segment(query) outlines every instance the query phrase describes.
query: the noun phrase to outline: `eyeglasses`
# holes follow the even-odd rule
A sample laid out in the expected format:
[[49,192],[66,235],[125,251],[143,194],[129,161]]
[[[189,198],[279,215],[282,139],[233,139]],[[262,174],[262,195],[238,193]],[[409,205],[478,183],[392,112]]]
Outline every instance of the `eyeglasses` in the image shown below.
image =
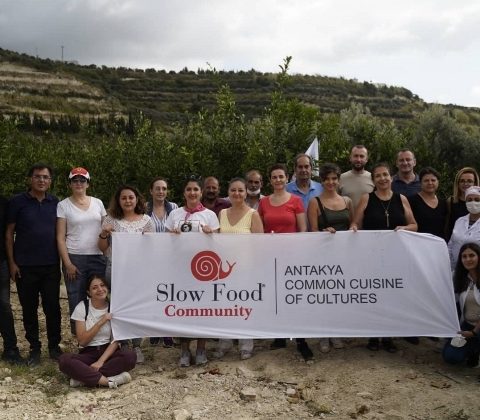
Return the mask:
[[82,183],[82,184],[87,182],[87,179],[83,177],[79,178],[74,178],[69,181],[72,183]]
[[36,180],[44,180],[46,181],[51,180],[51,177],[47,175],[33,175],[32,178]]

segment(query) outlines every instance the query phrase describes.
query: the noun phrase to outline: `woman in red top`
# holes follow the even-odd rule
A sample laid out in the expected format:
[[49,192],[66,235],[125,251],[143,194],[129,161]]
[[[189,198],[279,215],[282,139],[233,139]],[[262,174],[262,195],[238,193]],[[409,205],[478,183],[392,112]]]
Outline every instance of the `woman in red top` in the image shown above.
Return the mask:
[[[273,188],[273,194],[261,199],[259,204],[258,211],[263,222],[265,233],[284,233],[307,232],[306,216],[302,201],[299,197],[287,192],[286,187],[288,180],[286,167],[282,164],[275,164],[269,169],[270,177],[270,182]],[[313,359],[313,354],[304,338],[296,338],[297,349],[301,354],[305,361]],[[276,338],[271,345],[271,349],[286,348],[286,339],[280,339]]]
[[260,202],[258,210],[263,222],[265,233],[285,233],[306,232],[307,230],[305,211],[303,207],[302,201],[299,197],[287,192],[286,187],[288,180],[286,167],[282,164],[275,164],[270,169],[270,182],[273,188],[273,194],[263,198]]

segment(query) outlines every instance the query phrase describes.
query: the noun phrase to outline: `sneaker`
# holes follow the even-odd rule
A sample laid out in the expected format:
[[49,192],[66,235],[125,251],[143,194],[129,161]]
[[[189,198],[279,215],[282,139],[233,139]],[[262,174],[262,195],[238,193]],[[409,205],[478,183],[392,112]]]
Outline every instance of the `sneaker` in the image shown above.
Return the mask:
[[305,361],[308,361],[313,359],[313,354],[306,341],[302,341],[302,342],[297,343],[297,349],[300,353]]
[[179,363],[180,367],[189,367],[190,365],[191,355],[190,351],[186,350],[188,351],[182,351]]
[[108,377],[108,384],[109,388],[116,388],[120,385],[125,384],[131,381],[131,377],[129,373],[125,371],[117,375],[110,377]]
[[26,360],[22,358],[20,354],[18,349],[14,349],[10,350],[5,350],[2,354],[1,359],[12,365],[16,365],[20,366],[26,364]]
[[331,338],[330,340],[334,349],[341,349],[345,348],[345,345],[341,338]]
[[151,337],[149,340],[151,345],[154,346],[158,345],[160,342],[160,337]]
[[252,352],[247,350],[243,350],[241,351],[240,352],[240,360],[246,360],[251,358],[253,354],[252,353]]
[[480,356],[478,352],[473,352],[467,357],[466,361],[466,365],[469,367],[473,368],[477,368],[480,366],[479,364],[479,360]]
[[207,363],[208,361],[205,350],[197,350],[196,354],[195,363],[197,365],[203,365]]
[[29,356],[27,360],[27,365],[31,367],[35,367],[41,364],[41,351],[40,349],[38,350],[31,350],[29,354]]
[[163,346],[166,348],[171,348],[175,346],[175,344],[173,338],[169,337],[165,337],[164,339],[163,337]]
[[58,360],[63,353],[63,352],[59,346],[55,346],[57,347],[50,348],[49,351],[49,355],[50,359],[54,360]]
[[420,337],[404,337],[404,340],[413,345],[418,345],[420,341],[419,338]]
[[391,338],[387,338],[389,339],[382,339],[382,345],[384,350],[390,353],[395,353],[399,350],[398,349]]
[[143,364],[145,360],[143,353],[140,347],[135,347],[134,350],[136,354],[136,364]]
[[84,386],[84,383],[75,379],[71,378],[69,382],[70,386],[70,387],[74,388]]
[[330,342],[329,338],[321,338],[320,341],[320,351],[323,353],[328,353],[330,350]]
[[370,350],[373,351],[378,351],[379,349],[379,342],[378,338],[370,338],[366,347]]
[[287,344],[286,343],[286,339],[276,338],[270,345],[270,349],[274,350],[284,348],[286,348]]

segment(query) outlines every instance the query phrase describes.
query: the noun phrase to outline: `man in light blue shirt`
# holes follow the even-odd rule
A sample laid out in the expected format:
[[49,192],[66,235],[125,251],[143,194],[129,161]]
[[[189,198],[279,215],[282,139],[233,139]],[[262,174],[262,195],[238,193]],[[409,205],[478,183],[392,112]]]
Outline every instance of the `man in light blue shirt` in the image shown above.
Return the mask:
[[311,180],[313,163],[312,159],[309,155],[303,154],[298,154],[295,159],[295,172],[296,180],[287,184],[286,189],[289,193],[295,194],[301,198],[304,206],[305,213],[307,212],[309,200],[314,197],[319,196],[323,189],[322,185],[315,181]]

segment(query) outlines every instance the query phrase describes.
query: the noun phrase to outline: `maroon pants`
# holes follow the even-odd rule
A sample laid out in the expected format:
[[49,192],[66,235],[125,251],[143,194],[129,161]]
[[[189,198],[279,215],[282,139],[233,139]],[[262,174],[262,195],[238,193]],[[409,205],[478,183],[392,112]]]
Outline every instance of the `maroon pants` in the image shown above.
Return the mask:
[[98,360],[107,348],[109,344],[100,346],[96,346],[86,347],[80,350],[79,354],[71,353],[64,353],[59,359],[59,369],[68,376],[81,382],[89,387],[93,387],[97,386],[101,376],[110,377],[125,371],[130,371],[135,367],[136,361],[136,354],[134,351],[117,349],[98,371],[89,366]]

